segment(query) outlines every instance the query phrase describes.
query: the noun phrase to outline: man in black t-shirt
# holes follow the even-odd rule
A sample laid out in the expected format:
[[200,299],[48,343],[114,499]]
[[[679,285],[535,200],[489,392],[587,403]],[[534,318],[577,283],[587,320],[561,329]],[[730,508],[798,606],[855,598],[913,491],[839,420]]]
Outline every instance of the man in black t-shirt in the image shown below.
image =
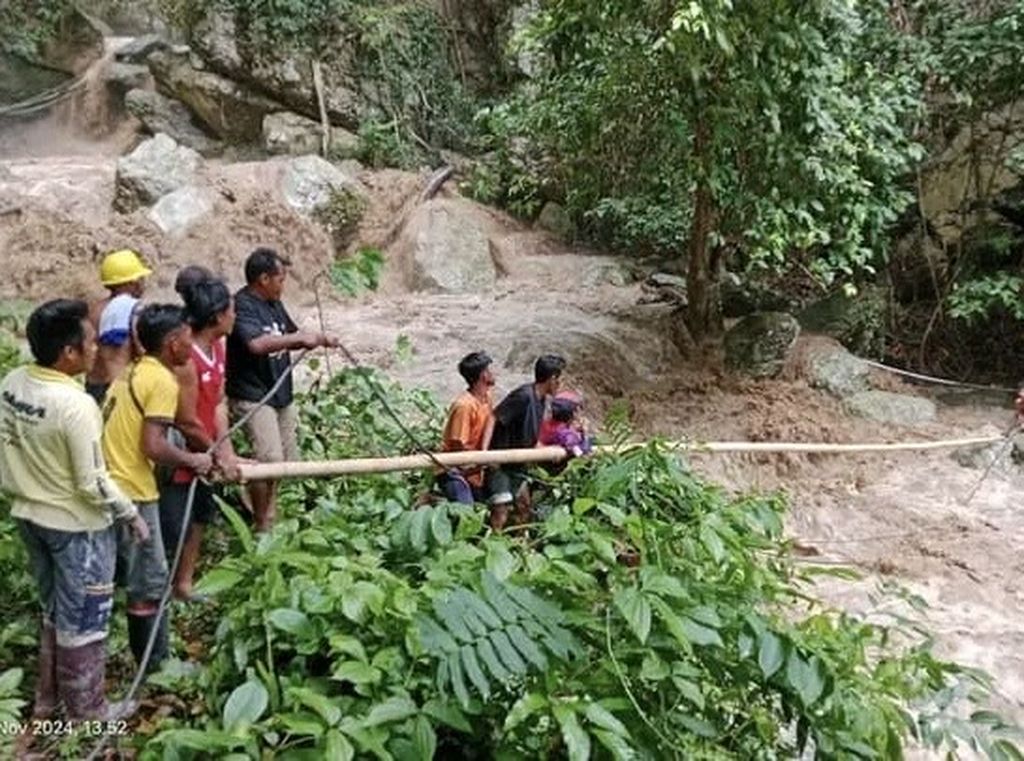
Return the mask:
[[[565,359],[557,355],[543,355],[536,361],[534,369],[534,382],[525,384],[510,392],[494,410],[495,424],[490,446],[491,450],[504,449],[531,448],[537,444],[547,399],[558,392],[562,373],[566,365]],[[493,530],[500,530],[506,525],[514,501],[519,509],[521,520],[530,509],[528,477],[523,469],[517,466],[503,466],[490,472],[486,483],[491,507],[490,522]]]
[[[288,369],[290,362],[289,350],[339,345],[337,341],[319,333],[300,331],[280,300],[290,262],[271,248],[256,248],[245,262],[246,286],[235,295],[236,321],[227,342],[226,392],[234,419],[238,419],[253,409]],[[297,415],[293,405],[293,383],[290,374],[263,406],[256,410],[244,426],[256,459],[262,462],[276,462],[298,459],[297,434]],[[276,509],[276,482],[253,482],[249,488],[257,531],[268,531],[274,520]]]

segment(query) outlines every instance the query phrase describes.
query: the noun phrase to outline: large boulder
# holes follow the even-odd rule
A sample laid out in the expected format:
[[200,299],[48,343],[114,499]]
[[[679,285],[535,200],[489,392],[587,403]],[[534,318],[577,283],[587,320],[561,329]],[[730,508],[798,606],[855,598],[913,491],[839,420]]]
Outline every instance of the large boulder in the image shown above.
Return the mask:
[[[959,448],[953,451],[950,456],[958,464],[966,468],[980,470],[992,470],[1004,475],[1012,471],[1022,442],[1019,434],[1008,440],[1002,440],[991,443]],[[989,426],[984,430],[978,432],[983,435],[998,435],[1002,433],[994,426]]]
[[315,155],[296,157],[288,162],[282,175],[281,184],[281,192],[287,204],[300,213],[310,215],[327,205],[333,193],[345,191],[359,195],[363,193],[363,188],[354,174]]
[[810,305],[797,315],[801,327],[810,332],[820,333],[836,339],[856,355],[877,356],[881,353],[885,337],[887,305],[885,294],[879,287],[863,287],[856,295],[839,290],[821,300]]
[[149,58],[149,65],[160,90],[185,104],[212,133],[223,139],[238,142],[260,142],[262,135],[263,119],[267,114],[283,110],[281,104],[257,92],[245,85],[210,71],[194,68],[187,55],[179,55],[169,51],[153,53]]
[[813,387],[821,389],[839,398],[845,398],[869,390],[870,386],[869,380],[870,368],[865,362],[855,357],[839,345],[813,347],[808,350],[804,359],[804,372],[809,384]]
[[152,33],[130,39],[116,50],[115,55],[116,60],[120,62],[142,64],[153,53],[169,49],[170,43],[158,34]]
[[775,376],[781,371],[800,332],[800,326],[793,316],[783,312],[765,312],[748,316],[740,321],[727,332],[724,339],[726,365],[729,369],[754,378],[766,378]]
[[[323,129],[321,123],[309,118],[293,112],[277,112],[265,116],[263,120],[262,137],[264,148],[271,154],[305,155],[319,153],[321,146]],[[339,160],[359,157],[361,148],[360,141],[358,136],[340,127],[329,126],[328,153],[331,158]]]
[[151,134],[165,133],[177,142],[194,150],[205,156],[217,156],[223,151],[223,144],[210,137],[196,125],[188,108],[181,103],[150,90],[135,89],[128,92],[125,98],[125,106],[129,113],[139,119],[146,131]]
[[439,293],[476,292],[494,287],[496,272],[491,253],[489,238],[493,231],[493,223],[484,210],[472,202],[461,199],[442,199],[438,198],[423,204],[414,211],[407,221],[397,245],[407,287],[411,290]]
[[566,209],[562,205],[555,202],[548,202],[543,207],[536,221],[536,226],[551,233],[562,239],[568,240],[573,237],[575,228],[571,217]]
[[936,406],[931,400],[915,396],[883,391],[867,391],[852,395],[845,400],[844,405],[848,413],[882,423],[906,426],[912,426],[934,421],[936,417]]
[[148,215],[149,219],[166,234],[172,237],[182,237],[197,223],[213,211],[213,197],[208,191],[188,184],[164,196],[153,206]]
[[[233,80],[244,83],[258,91],[268,93],[293,109],[309,117],[318,118],[318,105],[312,77],[313,54],[298,51],[284,46],[248,45],[237,27],[234,15],[229,10],[217,8],[212,4],[192,30],[191,42],[210,69]],[[339,40],[339,44],[327,46],[322,55],[316,56],[321,62],[325,104],[331,122],[352,129],[358,129],[361,107],[357,84],[355,52],[349,40]],[[274,111],[287,110],[278,106]]]
[[130,154],[121,158],[117,163],[115,199],[114,205],[117,210],[127,213],[141,206],[148,206],[168,194],[190,183],[202,163],[202,159],[196,151],[178,144],[167,135],[159,134],[142,143]]

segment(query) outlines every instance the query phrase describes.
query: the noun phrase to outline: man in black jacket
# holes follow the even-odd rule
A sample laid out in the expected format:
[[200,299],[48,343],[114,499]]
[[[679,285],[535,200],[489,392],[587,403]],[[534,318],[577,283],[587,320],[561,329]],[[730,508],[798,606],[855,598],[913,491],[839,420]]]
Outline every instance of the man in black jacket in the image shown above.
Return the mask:
[[[495,426],[490,446],[491,450],[504,449],[531,448],[536,446],[547,400],[558,392],[562,373],[566,365],[565,359],[557,355],[543,355],[536,361],[534,369],[534,382],[525,384],[510,392],[494,410]],[[488,477],[487,486],[491,506],[490,523],[494,530],[501,531],[508,521],[513,502],[517,505],[520,521],[525,520],[530,508],[529,482],[525,470],[517,466],[503,466],[492,471]]]

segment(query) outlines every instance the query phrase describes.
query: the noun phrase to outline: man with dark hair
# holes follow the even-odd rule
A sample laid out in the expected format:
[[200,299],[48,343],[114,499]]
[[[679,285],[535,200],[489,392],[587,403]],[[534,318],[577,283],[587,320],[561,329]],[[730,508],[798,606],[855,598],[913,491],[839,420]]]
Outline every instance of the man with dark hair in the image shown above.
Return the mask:
[[0,386],[0,485],[12,499],[11,513],[23,538],[42,605],[42,626],[33,719],[53,719],[58,702],[63,701],[70,721],[118,718],[128,712],[128,705],[108,706],[104,694],[107,631],[112,602],[116,549],[114,521],[128,526],[140,542],[148,538],[147,527],[132,502],[109,476],[101,447],[102,423],[98,407],[73,377],[89,371],[97,353],[95,329],[89,320],[86,302],[58,299],[39,306],[28,319],[27,334],[35,364],[10,371]]
[[[495,377],[491,368],[492,360],[485,352],[474,352],[465,356],[458,365],[458,370],[468,387],[451,405],[442,435],[442,451],[447,452],[485,450],[489,445],[494,426],[494,420],[491,407],[491,390],[495,384]],[[437,474],[437,481],[448,500],[469,505],[483,496],[483,468],[469,469],[453,468]]]
[[[290,262],[271,248],[256,248],[245,261],[246,286],[235,294],[236,321],[227,343],[227,367],[226,390],[233,416],[238,419],[255,410],[244,426],[256,460],[263,462],[277,462],[298,459],[297,430],[297,414],[293,406],[293,386],[291,376],[285,379],[263,407],[256,406],[290,368],[290,350],[338,346],[337,341],[321,333],[299,331],[280,300]],[[262,481],[252,483],[249,488],[257,531],[268,531],[272,526],[276,511],[276,482]]]
[[[231,332],[235,318],[232,296],[224,283],[206,270],[199,279],[187,280],[180,273],[175,287],[183,297],[187,319],[193,333],[190,362],[173,368],[179,387],[179,399],[175,424],[184,434],[190,448],[195,451],[207,451],[223,436],[223,441],[214,453],[216,467],[228,480],[238,480],[238,464],[230,438],[225,435],[229,429],[227,407],[224,392],[226,337]],[[191,516],[174,581],[174,594],[177,599],[191,599],[194,573],[200,552],[204,526],[212,523],[217,511],[212,488],[201,480],[195,487]],[[166,554],[169,563],[173,560],[182,531],[192,476],[187,469],[176,469],[169,482],[161,487],[159,513]],[[203,268],[185,268],[199,271]]]
[[[495,450],[502,449],[531,448],[536,446],[545,410],[546,400],[558,392],[562,373],[566,365],[565,359],[557,355],[544,355],[537,359],[534,368],[534,381],[523,385],[510,392],[494,410],[495,423],[490,448]],[[491,527],[500,531],[507,522],[513,503],[517,504],[520,520],[524,521],[530,508],[530,500],[528,480],[525,470],[517,466],[503,466],[490,472],[487,485],[491,506]]]
[[91,307],[90,318],[97,332],[99,351],[94,365],[86,374],[86,390],[101,406],[109,386],[120,374],[132,359],[132,322],[145,288],[146,278],[153,273],[145,264],[138,253],[129,248],[108,253],[101,262],[100,279],[110,293]]
[[192,333],[181,307],[155,303],[140,310],[136,326],[137,339],[144,353],[111,387],[104,408],[105,423],[103,445],[113,478],[133,501],[149,527],[150,541],[138,546],[120,542],[125,584],[127,588],[129,646],[139,663],[154,626],[159,626],[149,666],[154,669],[167,654],[166,616],[156,620],[160,600],[167,585],[168,569],[158,515],[159,492],[153,465],[186,468],[203,476],[211,470],[212,458],[208,454],[191,452],[175,447],[167,439],[167,429],[174,423],[180,391],[172,369],[191,360]]

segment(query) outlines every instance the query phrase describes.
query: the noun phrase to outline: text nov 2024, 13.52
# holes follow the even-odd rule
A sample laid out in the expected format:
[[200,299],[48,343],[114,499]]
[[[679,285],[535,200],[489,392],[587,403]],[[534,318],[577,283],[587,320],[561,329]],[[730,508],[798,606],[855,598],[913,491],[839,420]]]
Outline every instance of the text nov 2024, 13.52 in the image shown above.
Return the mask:
[[126,721],[105,721],[97,720],[69,721],[42,719],[31,719],[24,721],[0,721],[0,735],[17,735],[28,734],[41,737],[49,736],[54,737],[65,736],[77,734],[89,736],[112,735],[128,735],[128,725]]

